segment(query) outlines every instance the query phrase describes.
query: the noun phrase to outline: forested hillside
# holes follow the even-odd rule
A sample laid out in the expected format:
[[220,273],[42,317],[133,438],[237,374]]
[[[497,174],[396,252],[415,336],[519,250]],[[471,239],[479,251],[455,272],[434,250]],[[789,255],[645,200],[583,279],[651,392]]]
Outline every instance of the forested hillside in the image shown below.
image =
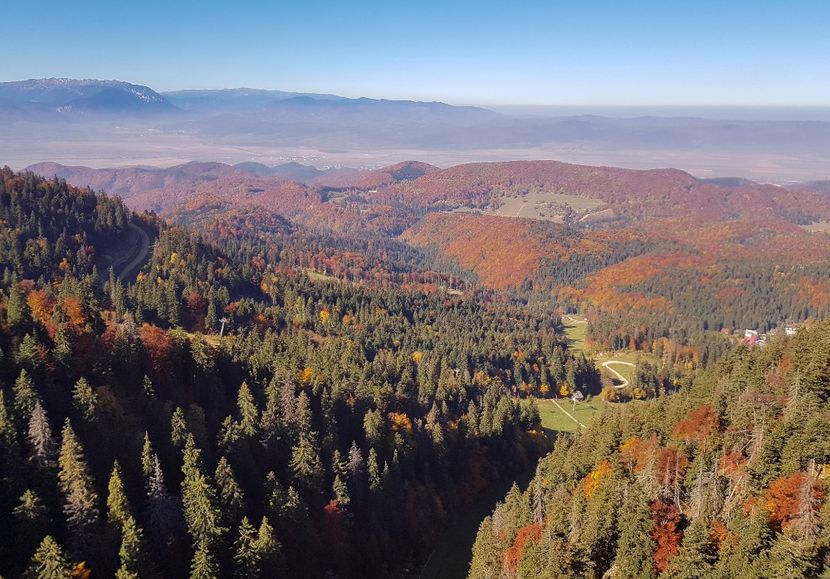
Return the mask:
[[[394,255],[388,279],[374,277],[372,268],[350,270],[356,282],[307,275],[299,263],[309,237],[293,238],[288,228],[278,246],[266,246],[259,235],[225,235],[226,229],[203,228],[202,235],[142,216],[158,233],[149,261],[132,283],[96,270],[96,256],[137,218],[115,199],[5,168],[0,174],[0,369],[0,572],[5,576],[82,576],[155,577],[398,576],[421,561],[445,518],[491,484],[532,464],[547,447],[535,405],[518,398],[553,382],[598,392],[598,375],[592,363],[568,351],[551,308],[530,308],[486,291],[447,292],[428,282],[427,256],[390,247],[369,250],[370,260]],[[314,237],[319,259],[328,251],[326,237]],[[423,283],[408,289],[406,269]]]
[[830,565],[830,503],[827,499],[826,466],[830,458],[828,397],[830,393],[830,322],[808,324],[795,337],[778,339],[764,349],[741,347],[698,375],[692,384],[670,397],[612,407],[579,436],[558,437],[554,451],[540,462],[536,475],[525,493],[514,487],[479,529],[469,577],[666,577],[675,578],[744,577],[748,578],[817,577]]

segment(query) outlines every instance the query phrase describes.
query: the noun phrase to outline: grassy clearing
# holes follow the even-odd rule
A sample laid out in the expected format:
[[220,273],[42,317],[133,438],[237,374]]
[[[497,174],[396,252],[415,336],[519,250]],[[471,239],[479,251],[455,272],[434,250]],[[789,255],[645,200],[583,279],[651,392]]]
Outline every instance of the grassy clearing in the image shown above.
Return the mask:
[[[186,332],[187,336],[191,340],[195,339],[197,335],[210,345],[217,348],[220,344],[220,337],[216,334],[206,334],[202,333]],[[231,336],[226,336],[221,339],[227,340],[231,340],[234,338]]]
[[308,278],[314,281],[338,281],[334,277],[315,271],[311,269],[303,269]]
[[507,217],[517,217],[558,222],[562,222],[565,208],[569,207],[578,213],[590,211],[602,205],[603,201],[586,197],[548,192],[536,192],[514,197],[503,197],[501,206],[485,213]]
[[569,349],[578,352],[585,352],[585,343],[587,332],[587,320],[579,316],[563,316],[563,323],[565,335],[568,340]]
[[[537,399],[542,425],[545,430],[549,435],[553,432],[575,432],[579,426],[559,408],[553,400],[549,399]],[[596,397],[588,401],[577,403],[574,410],[571,400],[558,400],[559,404],[579,421],[587,426],[595,416],[603,411],[606,404]]]
[[[480,211],[481,214],[505,217],[522,218],[562,223],[566,207],[580,214],[589,212],[603,205],[603,201],[581,196],[549,192],[533,192],[521,195],[501,197],[500,200],[502,204],[497,208]],[[471,210],[467,208],[462,208],[455,210],[463,213]]]
[[805,230],[816,233],[830,233],[830,222],[820,222],[801,226]]

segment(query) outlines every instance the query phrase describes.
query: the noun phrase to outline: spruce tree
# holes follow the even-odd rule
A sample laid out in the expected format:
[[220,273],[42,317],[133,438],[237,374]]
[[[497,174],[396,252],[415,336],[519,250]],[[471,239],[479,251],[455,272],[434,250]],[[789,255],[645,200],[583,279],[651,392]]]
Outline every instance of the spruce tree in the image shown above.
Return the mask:
[[83,558],[90,544],[98,518],[98,496],[94,488],[93,480],[85,459],[83,448],[67,418],[62,433],[62,443],[58,462],[59,466],[59,483],[64,496],[64,505],[63,509],[68,527],[71,533],[73,555]]
[[292,450],[292,454],[290,466],[294,480],[299,484],[310,490],[318,490],[321,485],[323,474],[323,469],[317,449],[312,438],[313,433],[308,435],[302,434],[298,443]]
[[347,484],[341,478],[339,474],[335,476],[332,488],[333,495],[339,506],[344,507],[348,506],[350,504],[351,500]]
[[130,507],[125,493],[123,480],[119,463],[115,460],[111,473],[108,485],[107,509],[107,518],[109,523],[120,529],[128,517],[131,517]]
[[154,473],[155,467],[155,458],[148,432],[145,431],[141,459],[142,474],[144,478],[145,486],[148,484]]
[[147,519],[149,536],[155,547],[160,550],[165,550],[180,524],[181,515],[176,499],[166,490],[163,473],[158,457],[154,455],[153,459],[154,469],[147,485]]
[[25,424],[29,420],[34,409],[40,398],[28,373],[25,369],[21,369],[19,376],[16,380],[13,388],[14,398],[13,406],[15,415]]
[[210,549],[205,541],[197,541],[195,552],[192,560],[190,572],[190,579],[217,579],[219,575],[218,567],[211,553]]
[[12,414],[6,404],[5,397],[5,391],[0,388],[0,472],[10,472],[13,468],[18,456],[19,449],[17,437],[17,432],[13,420]]
[[24,331],[30,327],[32,323],[31,311],[28,304],[19,288],[19,284],[16,276],[13,276],[9,288],[9,296],[5,303],[6,319],[11,330],[16,333]]
[[381,489],[382,483],[380,475],[380,471],[376,452],[374,448],[370,448],[367,466],[369,481],[369,487],[372,492],[377,492]]
[[675,579],[697,579],[709,576],[713,570],[713,566],[717,559],[717,552],[712,540],[710,528],[704,517],[697,517],[686,531],[678,553],[671,561],[665,573],[668,578]]
[[223,532],[220,522],[220,514],[217,508],[216,491],[202,471],[200,461],[200,451],[195,445],[192,434],[188,434],[183,454],[183,463],[182,470],[184,477],[182,481],[182,501],[185,520],[187,524],[188,531],[195,541],[206,551]]
[[142,533],[135,520],[131,515],[126,515],[121,526],[121,543],[119,551],[119,557],[120,565],[115,575],[116,579],[138,579],[140,576],[140,571],[147,565],[142,565]]
[[258,531],[256,541],[254,546],[260,563],[261,577],[275,577],[280,575],[282,565],[281,548],[280,544],[274,535],[274,531],[267,518],[263,515]]
[[252,437],[256,435],[259,421],[259,411],[254,400],[253,396],[247,383],[243,382],[240,387],[237,398],[237,402],[239,417],[239,427],[241,434],[248,437]]
[[174,446],[181,448],[183,447],[187,439],[188,431],[187,423],[184,414],[184,412],[181,407],[176,407],[171,418],[171,440]]
[[80,378],[73,387],[73,406],[85,422],[94,422],[96,418],[97,395],[85,378]]
[[15,543],[19,553],[29,553],[33,551],[42,537],[48,534],[50,525],[48,511],[42,500],[34,491],[28,489],[21,495],[18,505],[11,511],[14,519]]
[[29,566],[24,575],[25,579],[68,579],[70,576],[70,568],[59,544],[50,536],[45,536],[33,556]]
[[615,561],[615,569],[617,576],[626,577],[650,578],[655,576],[653,557],[655,545],[651,535],[654,526],[648,502],[639,484],[635,483],[629,485],[620,510],[618,524],[619,536]]
[[27,439],[32,451],[31,458],[40,468],[51,468],[55,466],[57,455],[57,447],[46,412],[38,400],[29,419]]
[[238,537],[234,544],[234,571],[233,575],[235,579],[256,579],[259,575],[259,554],[256,548],[257,532],[250,523],[247,517],[243,517],[239,528]]
[[215,479],[219,494],[219,501],[223,523],[227,525],[235,525],[242,515],[244,508],[244,495],[242,490],[235,478],[230,464],[224,456],[219,459],[215,473]]

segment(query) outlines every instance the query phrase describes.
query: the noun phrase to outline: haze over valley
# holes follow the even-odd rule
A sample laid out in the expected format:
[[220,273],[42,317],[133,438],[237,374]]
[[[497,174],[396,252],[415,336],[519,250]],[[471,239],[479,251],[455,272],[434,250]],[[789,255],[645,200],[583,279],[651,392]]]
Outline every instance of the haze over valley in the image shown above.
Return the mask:
[[[731,110],[641,108],[608,110],[618,116],[576,114],[556,108],[541,114],[528,114],[525,108],[502,113],[476,106],[452,106],[437,102],[400,101],[249,89],[197,90],[158,93],[150,88],[121,82],[47,79],[32,81],[0,83],[0,118],[5,125],[0,137],[0,149],[7,164],[18,169],[44,160],[98,168],[134,165],[168,166],[196,160],[230,163],[257,162],[272,165],[293,161],[320,167],[377,168],[413,158],[444,167],[465,162],[541,159],[639,169],[677,167],[700,177],[738,176],[777,183],[825,179],[830,165],[830,121],[826,109],[763,109],[735,121],[722,117]],[[691,112],[712,117],[675,116]]]

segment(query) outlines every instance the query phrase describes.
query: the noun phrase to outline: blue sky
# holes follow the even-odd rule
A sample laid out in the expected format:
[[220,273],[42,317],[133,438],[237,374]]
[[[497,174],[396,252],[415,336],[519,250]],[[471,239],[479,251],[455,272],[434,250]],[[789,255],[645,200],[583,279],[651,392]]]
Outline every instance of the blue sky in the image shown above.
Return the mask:
[[4,31],[0,61],[0,81],[51,76],[123,79],[158,89],[249,87],[336,93],[351,96],[428,99],[479,104],[676,105],[830,105],[830,0],[628,0],[408,1],[364,2],[163,0],[7,0],[3,4]]

